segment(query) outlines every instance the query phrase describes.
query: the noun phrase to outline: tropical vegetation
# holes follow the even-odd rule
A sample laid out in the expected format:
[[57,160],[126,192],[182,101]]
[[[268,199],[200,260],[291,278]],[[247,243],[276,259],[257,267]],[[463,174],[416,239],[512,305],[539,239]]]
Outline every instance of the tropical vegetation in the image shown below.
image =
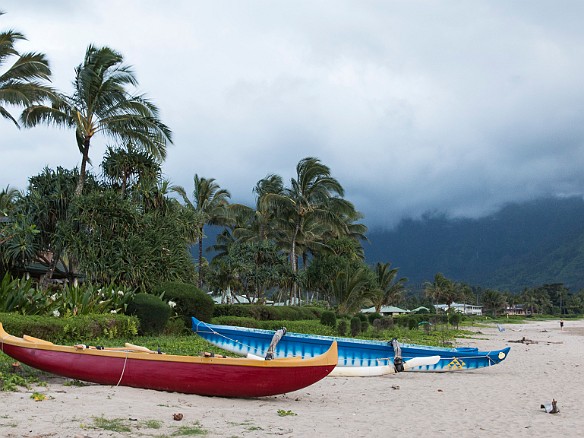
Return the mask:
[[[28,178],[28,186],[22,192],[8,186],[0,191],[0,310],[28,315],[73,316],[92,313],[124,312],[137,294],[153,294],[168,307],[178,292],[161,289],[162,284],[197,285],[197,291],[214,294],[224,303],[251,302],[261,304],[273,301],[290,305],[310,304],[334,311],[343,319],[371,306],[378,315],[385,306],[424,307],[433,311],[432,303],[444,303],[449,307],[458,300],[481,303],[486,313],[496,316],[513,306],[535,313],[575,314],[584,312],[583,292],[573,293],[560,284],[529,288],[515,295],[493,289],[484,291],[437,273],[432,282],[424,283],[423,294],[413,294],[406,278],[388,261],[367,264],[364,249],[367,231],[362,215],[345,195],[345,190],[329,166],[316,157],[303,157],[296,165],[294,175],[287,184],[280,175],[269,174],[250,189],[255,196],[254,206],[231,203],[231,193],[214,179],[194,173],[192,193],[161,176],[167,146],[172,144],[172,130],[160,119],[158,107],[144,95],[134,92],[138,83],[132,67],[125,64],[123,56],[112,48],[89,45],[80,64],[73,70],[72,91],[67,93],[47,87],[52,76],[45,55],[18,52],[15,44],[25,36],[13,31],[0,33],[0,68],[10,59],[15,60],[0,77],[0,104],[22,109],[19,120],[0,105],[0,113],[13,124],[29,128],[44,124],[73,129],[81,159],[80,168],[46,168]],[[112,141],[103,157],[92,157],[92,144],[98,134]],[[203,241],[214,235],[213,229],[219,229],[206,259]],[[102,296],[103,290],[121,291],[125,301]],[[99,174],[86,167],[93,160],[100,159]],[[177,311],[188,306],[180,302]]]

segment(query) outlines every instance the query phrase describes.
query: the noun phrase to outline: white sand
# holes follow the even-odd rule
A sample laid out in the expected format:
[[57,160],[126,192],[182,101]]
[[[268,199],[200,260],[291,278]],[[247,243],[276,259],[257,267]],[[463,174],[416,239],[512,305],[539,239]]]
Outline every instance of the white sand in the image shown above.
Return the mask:
[[[563,333],[557,320],[517,325],[504,325],[506,332],[499,332],[495,326],[477,329],[476,338],[458,342],[484,349],[497,349],[508,345],[512,347],[509,357],[501,364],[480,370],[446,373],[405,373],[380,377],[358,378],[327,378],[308,388],[285,395],[247,400],[214,398],[127,388],[92,385],[79,387],[63,385],[64,379],[51,379],[48,386],[12,393],[0,392],[0,437],[73,437],[170,436],[181,428],[199,424],[209,437],[254,437],[277,436],[300,437],[485,437],[497,436],[520,437],[584,437],[584,382],[581,375],[584,370],[584,321],[566,321]],[[132,432],[113,432],[95,427],[95,417],[124,420]],[[539,405],[558,399],[559,414],[547,414]],[[30,398],[33,391],[44,393],[48,399],[35,402]],[[147,420],[158,420],[162,426],[158,429],[148,428]],[[530,345],[509,342],[524,338],[538,342]],[[173,420],[173,413],[183,413],[182,421]],[[297,414],[280,416],[278,410]]]

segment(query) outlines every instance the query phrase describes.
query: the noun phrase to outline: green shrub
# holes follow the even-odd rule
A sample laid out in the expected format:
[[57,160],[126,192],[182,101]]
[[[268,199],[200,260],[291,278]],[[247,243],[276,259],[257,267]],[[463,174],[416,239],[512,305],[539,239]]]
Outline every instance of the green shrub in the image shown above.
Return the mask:
[[140,334],[149,335],[158,335],[162,333],[171,315],[171,309],[169,305],[157,296],[151,294],[139,293],[134,295],[133,299],[129,303],[127,307],[127,314],[136,316],[140,322],[139,330]]
[[379,313],[375,312],[368,315],[368,321],[372,324],[373,324],[375,320],[382,318],[382,315]]
[[202,321],[210,322],[214,311],[214,303],[212,298],[194,285],[177,282],[166,282],[159,285],[153,292],[157,295],[163,295],[163,300],[171,305],[174,302],[173,312],[184,321],[186,327],[190,327],[192,315]]
[[366,333],[369,328],[369,322],[367,321],[361,321],[361,333]]
[[460,313],[456,312],[455,312],[450,315],[449,316],[449,322],[452,326],[457,328],[457,330],[462,319],[462,315]]
[[321,316],[320,321],[321,324],[335,328],[337,324],[337,321],[335,313],[331,311],[324,311]]
[[349,325],[346,319],[343,318],[338,322],[337,329],[339,336],[346,336],[348,331]]
[[373,327],[378,330],[383,330],[392,329],[394,326],[394,320],[392,316],[383,316],[385,317],[378,318],[373,321]]
[[351,319],[350,324],[350,328],[351,336],[355,337],[356,336],[360,334],[361,330],[361,319],[357,316],[356,316]]
[[90,343],[93,338],[112,338],[116,337],[131,338],[137,334],[139,322],[136,317],[116,314],[98,314],[71,316],[64,318],[58,318],[50,316],[24,316],[16,314],[0,314],[0,321],[8,333],[17,336],[28,335],[56,343],[69,342],[75,342]]
[[359,312],[356,316],[361,320],[359,321],[368,321],[367,315],[366,315],[363,313]]
[[407,321],[408,327],[410,330],[414,330],[418,328],[418,323],[416,318],[408,318]]

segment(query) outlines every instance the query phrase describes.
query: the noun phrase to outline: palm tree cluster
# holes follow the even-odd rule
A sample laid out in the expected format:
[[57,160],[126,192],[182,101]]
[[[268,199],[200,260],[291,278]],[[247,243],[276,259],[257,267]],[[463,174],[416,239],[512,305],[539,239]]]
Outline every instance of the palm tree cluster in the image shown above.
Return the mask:
[[[200,288],[221,291],[235,291],[263,300],[269,292],[277,291],[281,299],[297,304],[304,297],[326,300],[346,313],[357,310],[366,302],[373,305],[396,304],[402,299],[405,279],[397,279],[397,269],[385,264],[372,269],[365,264],[362,243],[367,228],[360,222],[362,216],[344,196],[344,189],[325,164],[315,157],[306,157],[298,162],[295,175],[286,186],[280,176],[271,174],[260,180],[253,189],[256,199],[254,207],[230,203],[231,194],[213,179],[194,174],[192,194],[162,178],[161,166],[166,156],[166,146],[172,143],[172,131],[160,120],[158,107],[144,96],[132,93],[138,83],[132,68],[124,63],[123,55],[108,47],[88,46],[82,62],[75,68],[71,93],[65,93],[48,87],[52,73],[44,54],[18,52],[14,45],[25,37],[14,30],[0,33],[0,67],[13,58],[12,63],[0,77],[0,104],[24,108],[18,120],[4,106],[0,106],[0,113],[18,126],[31,128],[42,124],[73,129],[81,159],[79,169],[44,169],[40,174],[30,177],[27,192],[20,193],[8,187],[0,195],[0,271],[17,274],[26,271],[31,263],[39,263],[47,269],[41,285],[47,286],[56,273],[72,279],[80,276],[87,280],[147,290],[158,282],[168,280],[197,281]],[[101,162],[101,175],[94,175],[89,168],[93,141],[98,134],[112,140]],[[216,255],[209,264],[203,255],[203,240],[207,226],[224,227],[212,249]],[[197,244],[197,257],[190,255],[191,244]],[[178,193],[181,202],[171,196]]]

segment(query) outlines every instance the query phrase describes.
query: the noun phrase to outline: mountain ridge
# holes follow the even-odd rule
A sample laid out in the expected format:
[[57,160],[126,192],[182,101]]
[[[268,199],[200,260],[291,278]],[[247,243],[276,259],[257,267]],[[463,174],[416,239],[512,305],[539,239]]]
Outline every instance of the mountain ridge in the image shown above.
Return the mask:
[[437,272],[443,273],[446,277],[472,285],[516,292],[525,288],[554,283],[563,283],[571,290],[584,289],[584,200],[580,197],[558,198],[548,197],[522,203],[508,204],[495,213],[479,219],[452,219],[440,214],[426,215],[419,219],[407,219],[402,221],[392,230],[371,230],[367,235],[369,242],[364,244],[366,261],[371,264],[377,262],[391,262],[393,267],[400,268],[399,275],[408,278],[410,284],[418,285],[431,280]]

